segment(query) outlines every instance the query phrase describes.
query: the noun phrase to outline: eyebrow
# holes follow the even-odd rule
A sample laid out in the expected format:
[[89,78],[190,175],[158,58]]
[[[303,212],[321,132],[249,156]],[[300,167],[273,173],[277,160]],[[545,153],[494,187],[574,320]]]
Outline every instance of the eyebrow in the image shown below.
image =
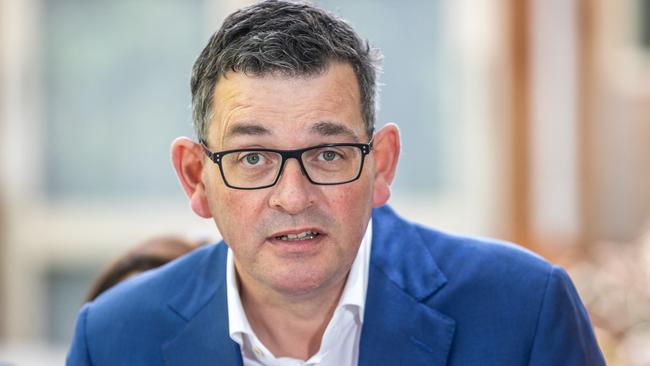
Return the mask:
[[[320,121],[309,127],[309,132],[313,134],[317,134],[321,136],[345,136],[357,141],[359,140],[357,134],[350,128],[338,122],[328,121]],[[258,123],[254,122],[243,122],[232,126],[228,130],[225,137],[246,136],[267,136],[272,134],[270,130]]]
[[312,133],[318,134],[322,136],[346,136],[351,138],[355,141],[358,141],[359,139],[357,135],[353,130],[346,126],[340,123],[331,121],[320,121],[311,126],[309,130]]
[[270,130],[261,125],[257,123],[251,122],[245,123],[240,123],[233,126],[229,129],[226,135],[227,137],[242,136],[262,136],[271,134]]

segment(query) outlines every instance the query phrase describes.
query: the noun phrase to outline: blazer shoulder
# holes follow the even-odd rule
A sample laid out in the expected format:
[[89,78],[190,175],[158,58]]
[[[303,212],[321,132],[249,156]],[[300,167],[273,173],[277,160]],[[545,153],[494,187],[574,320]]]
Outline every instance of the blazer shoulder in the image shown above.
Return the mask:
[[[373,214],[373,249],[376,261],[386,271],[408,268],[412,276],[420,272],[430,271],[430,267],[435,267],[434,272],[439,271],[450,285],[459,284],[468,280],[476,285],[488,286],[493,285],[526,291],[526,281],[534,281],[537,288],[544,287],[553,267],[546,259],[518,245],[499,240],[475,236],[453,234],[414,223],[402,218],[387,205],[375,210]],[[404,262],[402,266],[396,265],[395,260]]]
[[209,264],[205,262],[219,262],[219,257],[223,256],[225,261],[225,253],[227,249],[223,243],[210,245],[197,249],[162,266],[138,274],[118,284],[99,296],[91,305],[94,311],[107,307],[114,309],[120,309],[129,305],[139,307],[158,304],[167,300],[174,296],[178,288],[183,287],[188,280],[195,276],[197,269]]
[[174,334],[186,321],[168,305],[178,296],[179,291],[191,291],[185,289],[196,287],[196,281],[203,285],[199,292],[208,293],[211,286],[217,286],[219,278],[209,279],[203,278],[198,281],[197,276],[203,275],[221,262],[225,263],[227,248],[223,243],[200,248],[158,268],[143,272],[123,282],[108,290],[92,302],[85,305],[80,315],[79,323],[83,320],[84,335],[88,342],[86,346],[93,359],[110,360],[114,359],[116,351],[135,354],[132,349],[137,345],[139,354],[159,354],[160,344]]
[[501,281],[511,278],[535,277],[546,282],[553,269],[554,265],[539,255],[519,245],[509,242],[496,239],[474,236],[453,234],[425,227],[414,223],[416,231],[424,244],[433,256],[443,272],[452,276],[458,271],[475,271],[481,273],[481,278],[492,277]]
[[553,266],[548,260],[520,245],[502,240],[477,236],[455,234],[429,228],[415,224],[416,230],[433,255],[439,258],[444,256],[445,260],[462,260],[477,265],[488,265],[492,268],[507,267],[524,267],[530,270],[541,271],[548,274]]

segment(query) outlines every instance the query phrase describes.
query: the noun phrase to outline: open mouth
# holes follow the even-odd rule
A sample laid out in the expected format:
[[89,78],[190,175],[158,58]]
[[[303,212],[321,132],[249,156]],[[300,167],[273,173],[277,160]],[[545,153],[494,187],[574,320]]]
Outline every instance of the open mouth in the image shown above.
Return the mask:
[[293,241],[297,241],[310,240],[315,238],[321,235],[320,233],[313,231],[306,231],[301,233],[293,234],[287,234],[273,237],[277,240],[292,242]]

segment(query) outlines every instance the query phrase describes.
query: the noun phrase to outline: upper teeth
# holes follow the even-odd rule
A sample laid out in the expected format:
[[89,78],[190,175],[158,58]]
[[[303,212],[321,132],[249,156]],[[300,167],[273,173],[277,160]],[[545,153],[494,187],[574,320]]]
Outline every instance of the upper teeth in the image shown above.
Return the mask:
[[277,237],[281,240],[289,241],[294,240],[298,240],[313,239],[319,233],[308,231],[307,232],[303,232],[298,234],[290,234],[284,235]]

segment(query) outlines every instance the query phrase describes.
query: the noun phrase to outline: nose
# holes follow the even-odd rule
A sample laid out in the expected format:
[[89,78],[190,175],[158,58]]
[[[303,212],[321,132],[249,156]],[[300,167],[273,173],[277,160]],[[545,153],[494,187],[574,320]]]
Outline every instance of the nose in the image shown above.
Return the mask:
[[276,185],[272,188],[273,192],[268,203],[273,208],[278,209],[293,215],[300,213],[309,207],[314,204],[313,187],[304,174],[297,159],[288,159],[285,163],[284,169]]

